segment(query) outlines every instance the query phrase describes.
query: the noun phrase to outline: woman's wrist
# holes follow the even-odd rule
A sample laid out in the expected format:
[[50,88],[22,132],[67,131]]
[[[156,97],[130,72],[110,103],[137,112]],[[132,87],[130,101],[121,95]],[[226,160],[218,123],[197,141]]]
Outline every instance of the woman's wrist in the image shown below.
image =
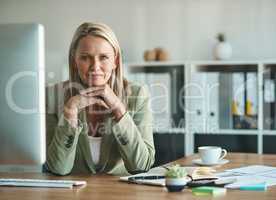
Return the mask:
[[73,105],[75,104],[67,104],[69,105],[65,105],[64,108],[64,116],[69,123],[74,127],[77,127],[78,121],[78,110],[76,106]]
[[125,107],[122,103],[118,103],[117,105],[113,110],[113,114],[115,118],[116,121],[118,121],[123,117],[126,112],[126,108]]
[[71,108],[65,105],[64,108],[64,115],[68,118],[76,118],[78,114],[78,112],[76,108]]

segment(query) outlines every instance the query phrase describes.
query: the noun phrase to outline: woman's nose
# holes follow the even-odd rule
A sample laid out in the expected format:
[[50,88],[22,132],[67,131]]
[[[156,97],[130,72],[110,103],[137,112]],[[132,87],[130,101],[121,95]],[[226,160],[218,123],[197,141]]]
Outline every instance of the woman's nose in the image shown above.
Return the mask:
[[96,60],[93,60],[90,64],[89,70],[90,69],[92,71],[96,71],[100,69],[100,62],[99,61],[95,59]]

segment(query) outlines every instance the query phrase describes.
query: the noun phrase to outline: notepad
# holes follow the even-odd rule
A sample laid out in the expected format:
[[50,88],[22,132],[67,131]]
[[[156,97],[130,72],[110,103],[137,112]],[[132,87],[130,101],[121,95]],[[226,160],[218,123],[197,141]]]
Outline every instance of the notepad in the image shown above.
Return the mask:
[[[165,178],[153,179],[149,180],[141,179],[137,180],[133,179],[129,179],[130,177],[145,176],[164,176],[167,170],[166,168],[161,166],[162,167],[156,167],[151,169],[146,173],[142,173],[130,176],[128,176],[120,177],[119,180],[122,181],[140,184],[150,185],[159,186],[165,186]],[[215,179],[218,177],[214,175],[214,171],[212,168],[208,167],[187,167],[183,166],[187,171],[187,172],[193,179],[194,180]],[[190,181],[191,180],[188,176],[186,181]]]
[[198,180],[213,179],[217,179],[218,177],[214,174],[216,170],[210,167],[186,167],[187,172],[190,177],[194,180]]

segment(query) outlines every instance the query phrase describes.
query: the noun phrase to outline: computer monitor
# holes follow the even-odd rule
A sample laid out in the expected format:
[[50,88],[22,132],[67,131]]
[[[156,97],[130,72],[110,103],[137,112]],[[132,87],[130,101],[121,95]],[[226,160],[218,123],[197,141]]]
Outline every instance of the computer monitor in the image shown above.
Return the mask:
[[36,24],[0,24],[0,171],[11,172],[40,172],[45,161],[46,154],[45,126],[45,94],[44,65],[44,29],[42,25]]

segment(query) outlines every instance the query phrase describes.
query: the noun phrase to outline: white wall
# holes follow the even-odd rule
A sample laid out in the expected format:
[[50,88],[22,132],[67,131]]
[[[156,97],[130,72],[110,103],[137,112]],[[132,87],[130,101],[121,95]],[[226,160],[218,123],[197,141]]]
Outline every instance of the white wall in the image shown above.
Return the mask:
[[0,0],[0,23],[19,22],[38,22],[44,25],[46,30],[46,62],[48,75],[47,78],[48,83],[55,82],[61,78],[61,69],[67,67],[67,58],[68,48],[74,31],[79,24],[85,21],[100,21],[106,23],[112,27],[116,33],[123,49],[125,61],[137,62],[142,61],[143,51],[148,48],[153,48],[157,46],[162,46],[169,50],[172,60],[203,60],[212,59],[212,47],[216,41],[215,37],[218,32],[225,32],[228,39],[231,43],[233,47],[233,60],[276,59],[276,0],[139,0],[80,0],[76,1],[70,0]]

